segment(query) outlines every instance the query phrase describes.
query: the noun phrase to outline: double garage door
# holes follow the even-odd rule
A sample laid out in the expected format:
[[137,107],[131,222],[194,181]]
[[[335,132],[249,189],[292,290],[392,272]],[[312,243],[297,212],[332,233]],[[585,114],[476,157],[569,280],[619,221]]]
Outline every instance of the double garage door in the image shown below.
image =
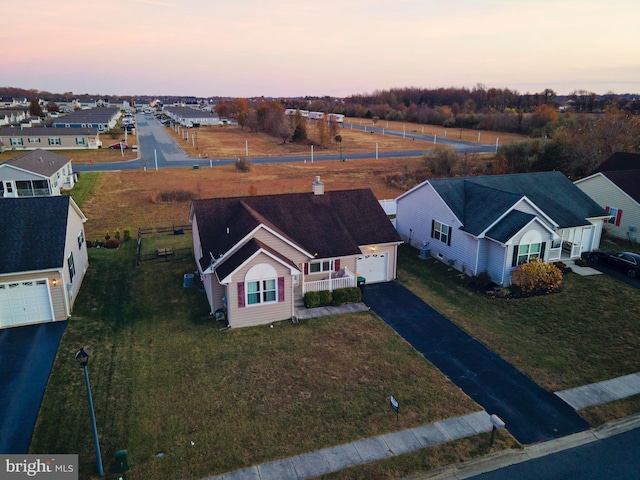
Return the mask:
[[53,320],[53,312],[47,283],[46,279],[29,281],[5,283],[0,283],[0,328],[35,323],[44,322]]
[[365,277],[367,283],[384,282],[388,280],[387,276],[389,255],[387,252],[378,254],[374,253],[370,254],[364,254],[357,257],[356,262],[356,270],[357,274]]

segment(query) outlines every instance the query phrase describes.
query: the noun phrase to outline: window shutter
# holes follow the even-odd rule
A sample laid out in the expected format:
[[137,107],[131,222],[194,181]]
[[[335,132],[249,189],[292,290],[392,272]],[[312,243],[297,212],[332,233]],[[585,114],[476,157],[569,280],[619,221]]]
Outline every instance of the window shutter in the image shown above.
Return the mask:
[[513,255],[512,260],[512,267],[516,267],[517,266],[518,254],[519,245],[514,245]]
[[305,263],[304,266],[304,274],[307,275],[308,275],[309,268],[309,264],[307,263]]
[[240,308],[244,308],[245,306],[245,286],[244,282],[240,282],[239,284],[238,282],[238,307]]
[[546,242],[542,242],[541,245],[540,258],[544,261],[545,250],[546,246]]
[[284,302],[285,300],[285,278],[283,277],[278,277],[277,281],[278,297],[278,302]]
[[334,262],[334,269],[336,272],[340,270],[340,259],[336,259]]
[[431,238],[434,238],[435,225],[435,221],[436,220],[432,219],[431,232]]
[[452,229],[449,225],[448,230],[448,235],[447,246],[450,246],[451,244],[451,239]]
[[620,226],[621,217],[622,211],[621,209],[618,209],[615,220],[615,226]]
[[610,208],[609,206],[605,206],[605,212],[608,214],[610,212]]

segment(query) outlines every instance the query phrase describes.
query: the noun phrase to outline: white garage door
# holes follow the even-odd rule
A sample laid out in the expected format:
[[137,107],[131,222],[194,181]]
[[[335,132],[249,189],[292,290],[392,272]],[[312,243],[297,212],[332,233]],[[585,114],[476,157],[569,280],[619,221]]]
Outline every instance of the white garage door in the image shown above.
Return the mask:
[[5,327],[53,320],[53,316],[50,298],[46,279],[37,281],[17,282],[0,284],[0,327]]
[[374,283],[387,281],[387,275],[388,253],[377,254],[373,253],[358,256],[356,263],[356,273],[366,278],[366,283]]

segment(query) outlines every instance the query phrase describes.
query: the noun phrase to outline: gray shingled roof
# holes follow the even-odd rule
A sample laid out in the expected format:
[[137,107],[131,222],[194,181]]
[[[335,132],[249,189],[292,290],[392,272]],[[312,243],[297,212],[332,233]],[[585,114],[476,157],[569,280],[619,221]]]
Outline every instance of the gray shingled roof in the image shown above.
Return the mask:
[[531,214],[515,210],[511,210],[508,214],[489,230],[487,231],[486,236],[502,243],[506,242],[533,220],[537,217]]
[[606,212],[560,172],[537,172],[533,173],[442,179],[433,179],[428,181],[452,210],[456,216],[463,224],[462,230],[477,236],[482,232],[521,198],[525,196],[562,228],[588,225],[586,218],[606,216]]
[[197,221],[204,256],[200,263],[205,269],[210,263],[209,251],[216,259],[226,253],[252,230],[263,223],[307,252],[320,258],[327,258],[360,254],[359,246],[402,241],[370,189],[330,191],[320,195],[302,193],[195,200],[192,207]]
[[70,196],[53,196],[55,197],[0,198],[0,263],[0,274],[18,272],[22,272],[63,267],[67,222],[70,200]]
[[5,164],[14,166],[15,167],[49,177],[58,171],[65,165],[71,161],[70,158],[42,149],[36,149],[6,161]]

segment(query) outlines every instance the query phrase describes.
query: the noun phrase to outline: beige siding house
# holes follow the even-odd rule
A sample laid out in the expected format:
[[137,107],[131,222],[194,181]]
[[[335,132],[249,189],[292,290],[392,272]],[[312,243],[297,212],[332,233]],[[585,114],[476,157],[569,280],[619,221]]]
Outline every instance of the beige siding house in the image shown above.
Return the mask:
[[604,227],[607,235],[637,243],[639,237],[638,232],[640,228],[640,154],[616,153],[601,165],[596,173],[575,182],[575,185],[606,210],[610,217],[606,222]]
[[38,126],[33,126],[28,128],[9,128],[11,127],[0,128],[0,141],[3,146],[3,150],[33,150],[37,149],[52,150],[97,149],[103,145],[99,138],[99,132],[97,128],[53,128]]
[[306,292],[357,286],[357,276],[365,277],[367,283],[390,281],[396,278],[397,246],[402,242],[374,195],[369,189],[324,192],[324,186],[317,177],[309,193],[196,200],[192,203],[190,218],[193,228],[195,258],[212,312],[223,311],[231,328],[264,324],[293,317]]
[[0,238],[0,328],[4,328],[37,323],[64,320],[69,317],[88,266],[88,258],[84,232],[86,218],[70,196],[58,196],[54,197],[43,197],[0,199],[0,228],[4,233]]

